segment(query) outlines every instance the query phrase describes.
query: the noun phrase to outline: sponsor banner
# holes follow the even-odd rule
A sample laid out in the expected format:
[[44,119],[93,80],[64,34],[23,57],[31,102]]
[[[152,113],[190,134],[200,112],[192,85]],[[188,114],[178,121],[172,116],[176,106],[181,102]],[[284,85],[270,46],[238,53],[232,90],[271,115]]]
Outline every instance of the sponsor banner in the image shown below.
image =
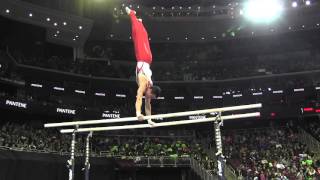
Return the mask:
[[17,101],[6,99],[5,101],[5,105],[8,106],[15,107],[21,109],[27,109],[28,105],[27,107],[28,104],[24,102]]
[[109,119],[113,119],[120,118],[120,113],[121,112],[117,111],[113,110],[115,111],[104,111],[101,116],[103,118]]
[[56,110],[57,113],[61,114],[76,115],[76,110],[72,109],[65,108],[61,108],[57,107]]

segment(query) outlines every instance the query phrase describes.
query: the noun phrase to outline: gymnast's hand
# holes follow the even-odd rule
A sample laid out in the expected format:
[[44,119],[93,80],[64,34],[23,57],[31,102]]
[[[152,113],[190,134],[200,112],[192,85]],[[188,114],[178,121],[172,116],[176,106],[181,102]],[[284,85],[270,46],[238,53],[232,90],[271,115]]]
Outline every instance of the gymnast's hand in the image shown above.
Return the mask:
[[139,121],[143,121],[144,119],[144,115],[140,113],[137,113],[138,122]]

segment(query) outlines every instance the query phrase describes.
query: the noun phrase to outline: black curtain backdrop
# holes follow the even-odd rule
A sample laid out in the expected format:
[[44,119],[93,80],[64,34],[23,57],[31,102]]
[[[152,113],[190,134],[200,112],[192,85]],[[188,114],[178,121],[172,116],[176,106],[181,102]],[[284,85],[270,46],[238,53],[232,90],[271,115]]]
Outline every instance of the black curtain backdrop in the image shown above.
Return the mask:
[[[69,156],[63,156],[52,154],[43,153],[23,152],[4,150],[0,150],[0,180],[68,180],[68,170],[66,166],[66,162]],[[102,158],[91,158],[90,161],[91,165],[90,174],[90,180],[200,180],[200,177],[196,175],[188,167],[146,168],[136,167],[132,160],[116,160],[100,157]],[[80,170],[84,167],[84,158],[82,157],[76,159],[75,180],[84,180],[84,171]]]
[[[54,155],[53,154],[20,152],[12,151],[0,150],[0,180],[68,180],[68,170],[66,166],[66,161],[70,158],[66,156]],[[90,179],[95,180],[115,180],[114,161],[110,159],[104,158],[92,158],[91,160]],[[81,171],[84,162],[84,158],[77,158],[76,163],[75,180],[84,180],[84,171]]]
[[183,169],[181,168],[146,168],[142,169],[139,169],[136,173],[136,179],[139,180],[189,180],[186,178],[183,179],[181,176],[181,171],[183,171]]

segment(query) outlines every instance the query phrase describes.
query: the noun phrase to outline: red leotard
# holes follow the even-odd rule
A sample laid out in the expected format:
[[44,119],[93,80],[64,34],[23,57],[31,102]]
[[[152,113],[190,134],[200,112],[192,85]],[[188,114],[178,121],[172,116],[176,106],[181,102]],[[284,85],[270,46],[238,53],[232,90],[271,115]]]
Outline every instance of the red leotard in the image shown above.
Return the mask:
[[144,26],[136,17],[134,11],[131,11],[130,13],[130,17],[132,24],[132,37],[134,44],[136,60],[139,62],[145,62],[151,65],[152,61],[152,55],[149,44],[148,34]]

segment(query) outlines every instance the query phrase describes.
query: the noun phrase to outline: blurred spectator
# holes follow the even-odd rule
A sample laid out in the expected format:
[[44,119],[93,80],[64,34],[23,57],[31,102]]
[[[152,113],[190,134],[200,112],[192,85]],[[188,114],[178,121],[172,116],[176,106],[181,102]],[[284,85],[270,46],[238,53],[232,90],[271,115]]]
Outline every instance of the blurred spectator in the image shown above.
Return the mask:
[[[269,54],[264,53],[253,55],[230,57],[221,57],[221,50],[216,49],[216,47],[208,46],[204,46],[200,48],[181,47],[183,48],[174,50],[170,48],[170,55],[173,51],[183,56],[172,60],[161,59],[161,54],[166,52],[165,48],[161,50],[159,60],[155,60],[153,64],[153,78],[158,81],[188,81],[222,80],[236,78],[288,73],[315,70],[320,70],[320,54],[315,52],[313,53],[309,50],[293,51]],[[18,51],[12,51],[12,55],[16,58],[17,62],[24,64],[63,71],[91,76],[120,78],[131,79],[134,74],[135,65],[132,60],[127,58],[121,60],[122,54],[114,55],[108,48],[108,56],[103,55],[104,51],[100,45],[95,48],[101,55],[97,55],[83,59],[78,59],[74,60],[57,56],[53,56],[47,59],[36,57],[26,57]]]
[[[109,156],[122,156],[127,157],[146,156],[144,157],[154,156],[159,157],[164,156],[173,158],[184,157],[192,157],[199,161],[207,170],[214,170],[216,167],[215,160],[211,160],[200,145],[192,138],[181,138],[177,139],[175,136],[159,137],[144,137],[116,136],[108,137],[104,135],[96,135],[92,140],[92,154],[96,155],[103,151],[108,153]],[[24,151],[32,151],[55,152],[61,153],[70,152],[70,146],[71,136],[60,134],[58,131],[50,129],[45,129],[29,124],[23,124],[6,122],[8,123],[3,124],[0,130],[0,146],[7,147]],[[76,152],[83,153],[85,148],[84,146],[85,138],[83,137],[77,137]]]
[[306,126],[304,126],[307,131],[312,135],[319,141],[320,141],[320,124],[318,119],[314,120],[308,120],[308,123],[303,124]]
[[296,130],[288,127],[284,128],[279,128],[275,127],[273,128],[258,129],[238,131],[233,131],[226,133],[224,137],[225,141],[225,154],[235,169],[237,169],[241,175],[248,179],[256,179],[260,177],[260,179],[313,179],[316,173],[314,167],[313,158],[308,150],[307,151],[306,145],[300,143],[298,140],[299,135]]

